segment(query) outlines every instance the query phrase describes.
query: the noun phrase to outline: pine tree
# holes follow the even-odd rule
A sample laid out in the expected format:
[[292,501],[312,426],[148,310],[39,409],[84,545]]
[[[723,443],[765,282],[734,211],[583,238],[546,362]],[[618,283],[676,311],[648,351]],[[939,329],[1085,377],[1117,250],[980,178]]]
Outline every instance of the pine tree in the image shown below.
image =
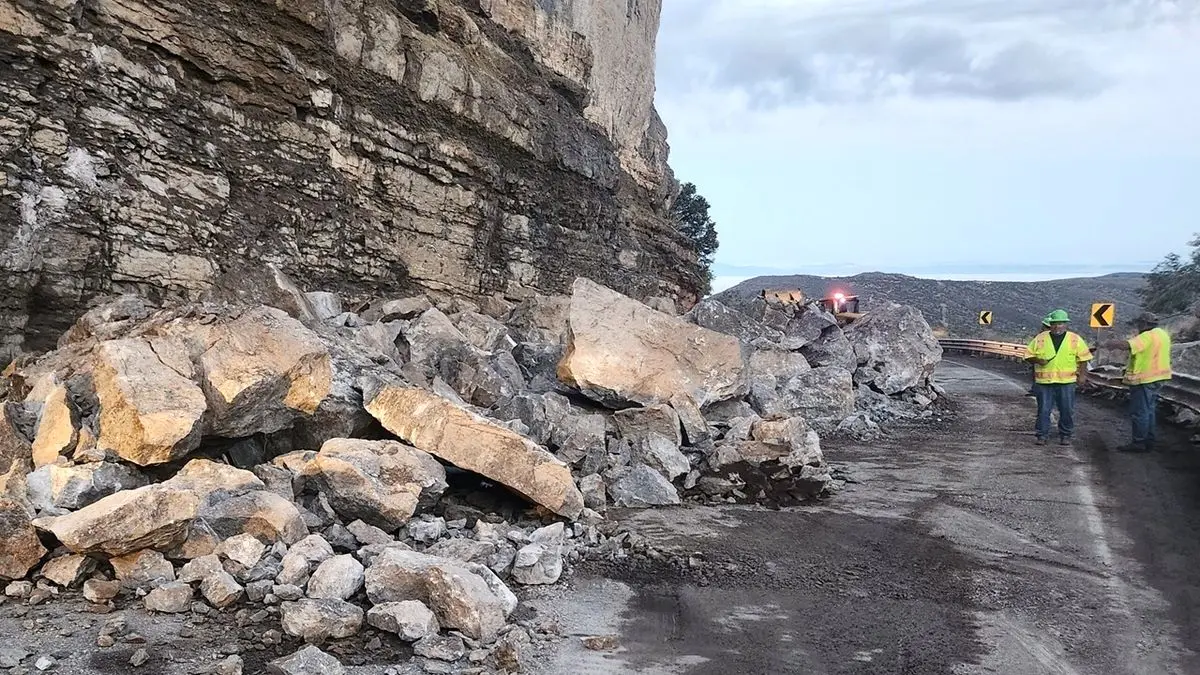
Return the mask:
[[716,224],[709,215],[710,204],[705,198],[697,193],[696,186],[691,182],[682,184],[679,195],[672,205],[671,214],[679,230],[689,241],[697,256],[698,265],[697,276],[701,280],[700,296],[705,296],[710,292],[712,279],[711,267],[719,244]]
[[1189,258],[1185,259],[1174,253],[1170,254],[1152,270],[1146,279],[1146,285],[1139,291],[1143,299],[1145,308],[1151,311],[1166,313],[1172,313],[1186,309],[1200,297],[1200,235],[1195,235],[1189,244],[1192,249]]

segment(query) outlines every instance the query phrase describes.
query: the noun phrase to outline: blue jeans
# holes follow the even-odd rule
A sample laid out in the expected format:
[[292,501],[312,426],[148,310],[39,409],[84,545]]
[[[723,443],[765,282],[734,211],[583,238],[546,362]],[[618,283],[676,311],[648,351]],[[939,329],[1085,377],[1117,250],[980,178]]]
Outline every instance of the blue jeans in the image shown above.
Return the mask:
[[1156,412],[1158,396],[1162,388],[1163,382],[1155,382],[1142,385],[1130,385],[1129,390],[1130,415],[1132,430],[1132,440],[1134,444],[1149,446],[1155,443]]
[[1057,407],[1059,412],[1058,430],[1061,438],[1071,438],[1074,427],[1074,411],[1076,388],[1075,382],[1067,384],[1034,384],[1034,391],[1038,410],[1036,432],[1038,438],[1047,438],[1050,434],[1051,412],[1053,408]]

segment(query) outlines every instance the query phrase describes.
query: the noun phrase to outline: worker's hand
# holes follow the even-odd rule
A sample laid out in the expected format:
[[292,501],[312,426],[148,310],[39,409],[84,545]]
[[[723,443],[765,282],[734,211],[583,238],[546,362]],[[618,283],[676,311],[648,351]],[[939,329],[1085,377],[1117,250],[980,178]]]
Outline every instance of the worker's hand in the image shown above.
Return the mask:
[[1045,365],[1049,363],[1049,359],[1039,358],[1035,358],[1031,360],[1038,365]]
[[1077,378],[1077,388],[1082,390],[1086,390],[1091,387],[1091,383],[1086,376],[1081,376]]

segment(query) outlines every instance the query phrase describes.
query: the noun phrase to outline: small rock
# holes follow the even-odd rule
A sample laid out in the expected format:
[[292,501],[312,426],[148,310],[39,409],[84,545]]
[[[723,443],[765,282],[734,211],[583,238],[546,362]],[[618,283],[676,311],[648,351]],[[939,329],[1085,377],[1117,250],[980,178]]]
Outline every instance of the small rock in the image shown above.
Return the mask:
[[178,574],[178,581],[186,583],[197,583],[224,570],[219,558],[215,553],[196,558],[183,565]]
[[236,603],[243,595],[244,589],[229,573],[222,571],[207,577],[201,582],[200,589],[206,600],[216,608],[221,609]]
[[614,635],[607,635],[603,636],[589,636],[581,638],[581,642],[586,649],[597,651],[613,651],[619,647],[619,638]]
[[225,540],[217,548],[216,552],[219,557],[226,559],[236,564],[236,569],[243,570],[250,570],[261,560],[267,549],[266,545],[253,535],[243,533]]
[[411,521],[407,524],[406,529],[409,537],[416,541],[426,544],[431,544],[435,542],[448,532],[445,520],[440,517],[430,519],[424,519]]
[[244,667],[244,662],[240,656],[232,655],[215,664],[211,671],[212,675],[242,675]]
[[26,581],[13,581],[6,586],[4,594],[8,597],[19,598],[24,599],[30,596],[34,588],[32,582]]
[[272,592],[274,585],[272,581],[268,579],[249,583],[245,586],[247,600],[251,602],[262,602],[268,594]]
[[307,593],[310,598],[347,600],[363,586],[365,567],[351,555],[338,555],[323,561],[312,574],[307,587]]
[[49,656],[41,656],[36,661],[34,665],[37,670],[44,671],[51,669],[56,665],[57,661],[53,658]]
[[466,653],[466,649],[462,639],[454,635],[445,636],[437,635],[430,635],[420,640],[414,644],[414,653],[425,658],[436,659],[444,661],[453,662],[463,657]]
[[193,594],[193,588],[188,584],[180,582],[170,582],[151,590],[146,596],[144,600],[145,609],[152,612],[173,613],[178,613],[188,610]]
[[293,654],[271,662],[267,665],[266,674],[271,675],[345,675],[346,671],[343,665],[334,657],[313,646],[308,646]]
[[364,616],[362,609],[345,601],[334,599],[310,599],[306,598],[293,602],[288,602],[281,605],[281,622],[283,630],[294,637],[299,637],[312,644],[319,644],[330,638],[345,638],[357,634],[361,628]]
[[168,582],[176,580],[174,567],[171,562],[167,561],[161,552],[147,549],[126,555],[110,559],[115,575],[120,582],[123,589],[131,590],[144,589],[148,590]]
[[324,531],[324,537],[330,544],[335,551],[347,552],[352,552],[358,548],[358,542],[354,535],[344,526],[339,523],[335,523]]
[[393,633],[406,641],[413,642],[438,633],[440,628],[434,613],[422,602],[413,600],[381,603],[371,608],[367,614],[367,622],[373,627]]
[[298,586],[292,585],[275,585],[272,590],[272,594],[276,596],[281,601],[294,601],[304,597],[304,590]]
[[115,643],[114,638],[110,635],[100,635],[96,641],[97,646],[103,648],[107,648],[112,647]]
[[146,664],[150,659],[149,655],[146,649],[142,648],[138,648],[132,655],[129,662],[133,667],[140,667]]
[[356,538],[360,545],[381,544],[389,544],[394,542],[394,538],[382,529],[366,523],[360,520],[355,520],[345,527]]

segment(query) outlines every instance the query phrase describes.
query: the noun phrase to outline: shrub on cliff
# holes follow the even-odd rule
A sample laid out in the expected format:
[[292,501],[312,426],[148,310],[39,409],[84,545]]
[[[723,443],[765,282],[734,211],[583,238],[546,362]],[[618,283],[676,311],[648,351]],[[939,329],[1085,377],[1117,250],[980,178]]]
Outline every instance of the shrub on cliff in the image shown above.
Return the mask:
[[697,256],[697,266],[696,275],[701,284],[697,294],[702,297],[708,295],[711,289],[712,274],[711,267],[715,253],[719,245],[716,224],[709,215],[710,204],[703,196],[698,194],[695,184],[688,182],[681,185],[681,191],[671,207],[671,214],[679,229],[688,239]]
[[1173,252],[1160,262],[1146,278],[1146,284],[1140,292],[1148,310],[1164,313],[1171,313],[1185,309],[1200,297],[1200,235],[1196,235],[1189,243],[1192,249],[1187,260]]

